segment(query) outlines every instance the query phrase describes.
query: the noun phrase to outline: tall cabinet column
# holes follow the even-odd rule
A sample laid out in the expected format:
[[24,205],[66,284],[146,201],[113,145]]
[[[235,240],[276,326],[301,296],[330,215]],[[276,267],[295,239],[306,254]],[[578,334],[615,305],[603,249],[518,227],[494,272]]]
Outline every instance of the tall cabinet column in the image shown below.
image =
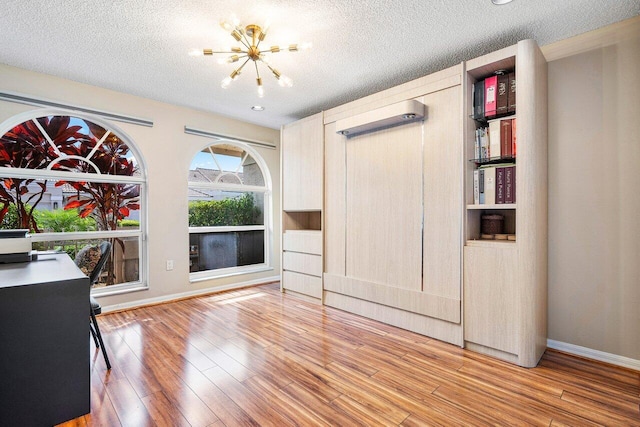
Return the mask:
[[[464,253],[464,338],[466,347],[526,367],[535,367],[546,347],[547,291],[547,79],[546,61],[534,40],[524,40],[515,45],[466,62],[466,102],[469,112],[474,111],[473,117],[466,117],[465,158],[466,238]],[[497,74],[515,79],[516,97],[515,107],[502,113],[480,114],[473,108],[473,88],[486,83]],[[488,129],[490,154],[482,154],[482,141],[476,142],[484,129]],[[512,127],[505,135],[501,129],[505,125]],[[491,131],[498,124],[498,134]]]
[[282,270],[281,289],[318,299],[322,299],[323,241],[322,230],[323,184],[323,165],[324,137],[323,114],[319,113],[284,126],[281,133],[282,201]]

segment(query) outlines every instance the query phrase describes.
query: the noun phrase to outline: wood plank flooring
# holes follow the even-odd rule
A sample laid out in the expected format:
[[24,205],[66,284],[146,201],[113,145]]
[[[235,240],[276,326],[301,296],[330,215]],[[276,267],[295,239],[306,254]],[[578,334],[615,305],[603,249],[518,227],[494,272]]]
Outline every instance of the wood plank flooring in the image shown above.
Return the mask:
[[92,347],[92,413],[62,425],[67,426],[356,426],[360,425],[443,426],[527,425],[548,426],[640,426],[640,373],[548,351],[535,369],[524,369],[384,324],[281,294],[277,283],[102,316],[98,317],[114,369],[107,372],[101,354]]

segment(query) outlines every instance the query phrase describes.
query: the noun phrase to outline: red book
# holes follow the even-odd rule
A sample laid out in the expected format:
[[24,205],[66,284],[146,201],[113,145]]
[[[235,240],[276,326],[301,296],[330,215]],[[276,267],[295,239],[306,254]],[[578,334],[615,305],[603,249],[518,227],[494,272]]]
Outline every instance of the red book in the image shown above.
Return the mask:
[[500,132],[501,152],[500,154],[503,158],[512,156],[512,120],[510,119],[500,120]]
[[496,115],[497,99],[497,76],[492,76],[485,79],[485,117],[493,117]]
[[514,159],[516,156],[516,118],[512,118],[514,119],[511,119],[512,124],[511,125],[511,155]]

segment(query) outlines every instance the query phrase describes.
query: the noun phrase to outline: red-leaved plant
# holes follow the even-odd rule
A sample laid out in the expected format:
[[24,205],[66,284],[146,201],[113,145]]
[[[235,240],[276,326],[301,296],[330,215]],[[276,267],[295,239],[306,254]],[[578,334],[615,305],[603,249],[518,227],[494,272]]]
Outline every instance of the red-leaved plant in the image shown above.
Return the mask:
[[[51,144],[32,120],[23,123],[15,127],[0,138],[0,166],[15,168],[65,170],[69,171],[115,175],[133,176],[136,170],[135,164],[128,158],[129,147],[114,134],[110,133],[105,137],[107,130],[91,122],[74,118],[74,123],[80,124],[71,126],[71,117],[67,116],[39,117],[38,122],[51,140]],[[69,198],[64,210],[78,209],[80,217],[92,216],[96,221],[99,230],[116,230],[119,221],[127,217],[131,210],[139,210],[139,186],[134,184],[125,184],[58,180],[54,186],[69,185],[78,191],[76,195]],[[11,204],[17,207],[20,227],[40,232],[33,214],[36,207],[46,191],[47,181],[37,181],[33,179],[9,178],[0,178],[0,222],[5,217]],[[113,257],[110,257],[108,284],[113,283],[114,277],[112,263]],[[115,239],[124,250],[124,243],[119,239]],[[33,183],[37,184],[39,189],[34,189]],[[102,139],[100,146],[95,148]]]

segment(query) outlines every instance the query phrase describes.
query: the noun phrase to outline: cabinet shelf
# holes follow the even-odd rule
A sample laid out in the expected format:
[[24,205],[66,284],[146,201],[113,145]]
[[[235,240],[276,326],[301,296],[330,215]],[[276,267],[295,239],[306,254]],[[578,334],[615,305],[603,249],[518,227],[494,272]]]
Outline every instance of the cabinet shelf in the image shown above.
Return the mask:
[[468,210],[499,210],[512,209],[516,209],[516,204],[468,204],[467,207]]
[[494,157],[482,159],[470,159],[469,162],[473,162],[477,165],[487,165],[505,163],[509,163],[516,164],[516,157],[512,156],[508,156],[504,157]]
[[497,240],[480,239],[476,240],[467,240],[465,246],[482,247],[490,247],[492,248],[507,247],[515,245],[518,241],[510,240]]
[[474,120],[478,123],[485,126],[491,121],[499,119],[511,118],[515,118],[516,116],[516,112],[508,112],[504,113],[489,117],[475,117],[474,115],[470,115],[469,117]]

